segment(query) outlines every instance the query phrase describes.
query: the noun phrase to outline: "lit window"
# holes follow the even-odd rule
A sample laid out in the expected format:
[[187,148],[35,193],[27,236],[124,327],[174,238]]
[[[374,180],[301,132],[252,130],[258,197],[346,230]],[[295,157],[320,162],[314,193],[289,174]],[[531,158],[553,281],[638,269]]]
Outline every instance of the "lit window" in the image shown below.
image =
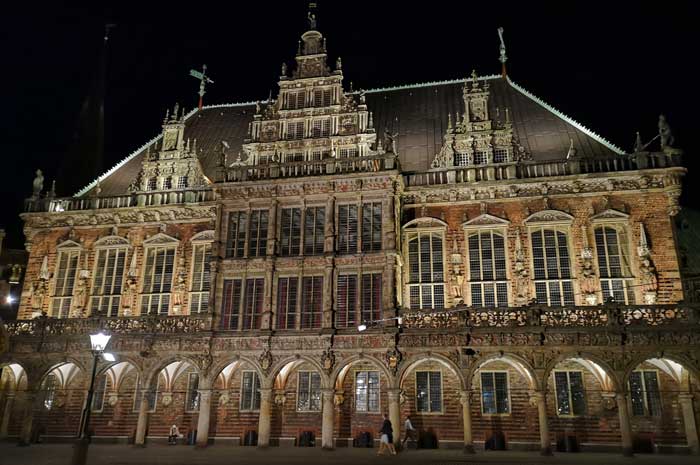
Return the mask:
[[57,268],[55,274],[55,287],[54,296],[52,300],[51,315],[55,318],[67,318],[70,312],[75,282],[77,275],[80,249],[76,248],[60,250],[58,255]]
[[336,298],[337,305],[336,314],[336,327],[340,328],[347,327],[354,327],[357,323],[357,275],[353,274],[341,275],[338,276]]
[[53,372],[47,375],[42,387],[43,395],[43,405],[46,410],[51,410],[54,404],[56,391],[59,385],[57,376]]
[[586,406],[583,379],[583,374],[579,371],[554,371],[557,412],[558,415],[567,416],[573,416],[584,415]]
[[298,374],[297,397],[297,411],[310,412],[321,412],[321,385],[320,374],[316,372],[300,371]]
[[409,300],[411,309],[444,309],[444,270],[443,247],[443,234],[434,232],[415,232],[408,235]]
[[210,284],[211,243],[193,244],[193,261],[190,300],[190,314],[203,313],[208,311]]
[[531,231],[531,239],[536,296],[539,303],[554,306],[574,305],[573,287],[571,278],[570,259],[567,237],[566,233],[556,229],[536,228]]
[[141,315],[152,314],[166,315],[169,313],[170,295],[172,286],[175,251],[175,247],[169,246],[167,247],[148,247],[146,253],[146,261],[144,273],[143,292],[141,299]]
[[286,208],[281,210],[280,225],[280,256],[294,256],[300,254],[301,240],[301,208]]
[[298,277],[284,277],[278,279],[277,300],[277,329],[295,329],[297,322],[298,281]]
[[107,384],[107,374],[101,374],[96,377],[95,382],[94,391],[91,408],[93,412],[99,412],[103,411],[105,395]]
[[442,384],[440,371],[418,371],[416,374],[416,411],[426,413],[437,413],[442,412]]
[[325,207],[314,207],[305,209],[304,230],[304,255],[319,255],[324,253],[325,233]]
[[635,416],[661,416],[661,402],[658,378],[657,372],[652,370],[637,370],[630,374],[629,386],[631,394],[632,414]]
[[481,382],[482,414],[510,414],[508,376],[508,372],[492,371],[490,372],[481,372]]
[[624,229],[620,229],[610,226],[595,227],[595,239],[600,275],[600,281],[604,299],[609,296],[619,303],[634,304],[633,282],[630,269],[629,256],[627,252],[627,239]]
[[506,273],[505,242],[503,235],[492,231],[471,232],[468,236],[469,275],[472,306],[486,307],[508,306],[508,289]]
[[320,328],[323,314],[323,276],[314,276],[312,277],[303,277],[302,282],[302,288],[301,317],[300,325],[301,329]]
[[118,315],[124,275],[124,271],[127,248],[104,248],[97,251],[95,274],[93,282],[91,302],[91,314],[110,317]]
[[188,386],[186,396],[186,411],[191,412],[198,411],[199,407],[200,394],[199,393],[199,377],[197,373],[188,373]]
[[256,371],[243,371],[242,376],[240,404],[240,411],[258,411],[260,408],[260,380]]
[[355,379],[355,408],[356,412],[369,413],[378,413],[380,410],[380,376],[378,371],[357,371]]
[[338,205],[338,254],[352,254],[357,253],[358,225],[358,205]]
[[373,252],[380,251],[382,247],[382,202],[364,203],[362,209],[362,252]]

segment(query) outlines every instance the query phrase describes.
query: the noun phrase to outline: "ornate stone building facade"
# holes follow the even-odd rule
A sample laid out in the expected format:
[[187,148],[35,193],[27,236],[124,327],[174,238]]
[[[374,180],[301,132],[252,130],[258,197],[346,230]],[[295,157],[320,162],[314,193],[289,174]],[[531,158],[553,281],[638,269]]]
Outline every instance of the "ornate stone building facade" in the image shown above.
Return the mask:
[[444,447],[552,450],[576,443],[584,450],[698,451],[697,404],[700,346],[698,309],[684,304],[673,225],[684,171],[664,120],[659,151],[640,145],[627,154],[527,92],[505,74],[355,92],[345,87],[341,60],[328,67],[325,37],[313,28],[302,35],[292,73],[283,64],[276,98],[250,103],[211,106],[187,113],[177,107],[163,120],[162,133],[72,198],[58,198],[38,177],[23,215],[29,260],[18,320],[3,324],[0,435],[29,442],[39,433],[48,440],[76,435],[85,401],[91,358],[88,333],[101,329],[113,334],[109,349],[118,361],[99,365],[91,425],[94,439],[132,441],[140,445],[166,437],[172,423],[196,435],[196,444],[298,445],[309,430],[323,448],[353,446],[368,432],[376,439],[383,412],[389,413],[397,438],[407,414],[420,432],[419,445]]

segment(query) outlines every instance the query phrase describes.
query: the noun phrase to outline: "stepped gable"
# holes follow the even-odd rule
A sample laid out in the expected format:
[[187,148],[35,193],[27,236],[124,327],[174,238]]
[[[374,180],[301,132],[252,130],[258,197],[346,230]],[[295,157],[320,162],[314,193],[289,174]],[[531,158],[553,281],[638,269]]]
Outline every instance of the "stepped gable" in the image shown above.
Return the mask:
[[[397,150],[403,171],[427,171],[443,143],[449,113],[453,116],[464,111],[462,94],[465,83],[472,79],[457,80],[374,89],[365,91],[368,110],[373,113],[374,125],[379,140],[386,129],[397,134]],[[490,88],[489,111],[493,118],[504,120],[507,107],[514,134],[529,156],[534,160],[565,159],[572,140],[578,157],[593,158],[617,156],[623,151],[560,113],[515,84],[498,76],[479,77],[479,81],[488,81]],[[255,103],[210,105],[199,111],[191,111],[185,118],[185,138],[197,139],[197,153],[205,175],[210,179],[214,179],[223,139],[231,146],[227,151],[229,164],[234,161],[242,146],[255,111]],[[128,157],[100,179],[101,196],[125,194],[129,186],[138,175],[148,145],[156,149],[162,136],[158,136]],[[96,186],[94,182],[80,192],[78,196],[89,194]]]

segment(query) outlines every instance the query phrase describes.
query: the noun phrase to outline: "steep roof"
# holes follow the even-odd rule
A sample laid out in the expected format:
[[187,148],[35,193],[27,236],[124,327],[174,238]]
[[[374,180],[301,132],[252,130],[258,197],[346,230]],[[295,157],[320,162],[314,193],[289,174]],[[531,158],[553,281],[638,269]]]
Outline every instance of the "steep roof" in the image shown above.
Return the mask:
[[[385,128],[398,135],[396,148],[404,171],[425,171],[441,148],[448,116],[463,112],[462,87],[467,80],[454,80],[366,90],[366,99],[369,110],[374,113],[374,123],[380,138]],[[498,107],[502,114],[508,107],[515,132],[521,144],[535,160],[560,159],[565,157],[572,139],[579,157],[607,157],[622,154],[622,150],[537,98],[510,80],[495,75],[478,78],[489,81],[491,115]],[[185,138],[197,139],[197,149],[205,175],[213,179],[218,161],[220,144],[223,139],[229,143],[229,157],[237,155],[255,111],[255,102],[247,103],[207,106],[200,111],[194,110],[186,116]],[[137,176],[147,147],[161,138],[157,136],[100,177],[101,196],[125,194],[129,185]],[[90,192],[96,185],[97,179],[75,195],[81,196]]]

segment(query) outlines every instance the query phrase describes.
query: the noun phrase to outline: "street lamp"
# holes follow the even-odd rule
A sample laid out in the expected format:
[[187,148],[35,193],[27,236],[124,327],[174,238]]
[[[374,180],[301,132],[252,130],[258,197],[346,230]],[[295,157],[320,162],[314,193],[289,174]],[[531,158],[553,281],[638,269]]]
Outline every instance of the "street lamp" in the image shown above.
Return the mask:
[[[81,422],[78,439],[75,445],[73,457],[73,465],[84,465],[86,461],[89,443],[88,431],[94,387],[96,375],[98,360],[103,354],[111,337],[101,331],[99,333],[90,335],[91,349],[93,356],[93,361],[91,377],[86,403]],[[110,361],[114,361],[114,356],[111,354],[104,354],[110,356]]]

